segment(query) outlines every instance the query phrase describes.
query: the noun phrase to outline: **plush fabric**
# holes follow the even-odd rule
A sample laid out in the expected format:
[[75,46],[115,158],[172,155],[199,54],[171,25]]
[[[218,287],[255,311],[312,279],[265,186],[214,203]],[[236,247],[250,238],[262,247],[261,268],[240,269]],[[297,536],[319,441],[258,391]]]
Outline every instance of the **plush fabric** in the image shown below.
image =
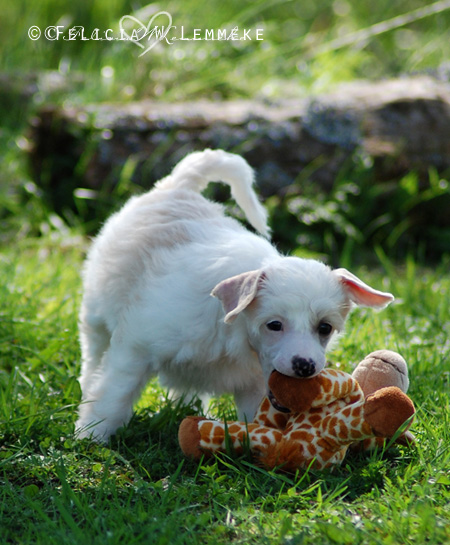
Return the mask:
[[[354,377],[340,370],[327,368],[315,377],[308,379],[287,377],[275,371],[269,379],[270,394],[263,399],[253,422],[222,422],[199,417],[187,417],[181,424],[179,432],[180,447],[187,456],[198,459],[203,455],[210,455],[218,451],[226,451],[231,445],[238,454],[247,446],[260,464],[267,468],[281,467],[285,470],[292,471],[310,466],[320,469],[340,464],[343,460],[349,446],[356,443],[363,444],[366,448],[378,442],[380,438],[391,438],[412,417],[415,411],[413,403],[403,390],[408,385],[406,363],[399,367],[399,361],[404,362],[400,355],[387,351],[379,351],[372,354],[360,363],[354,373],[363,381],[370,395],[366,396],[358,381]],[[402,435],[405,442],[412,441],[412,435]],[[372,373],[378,388],[373,390],[371,378]]]

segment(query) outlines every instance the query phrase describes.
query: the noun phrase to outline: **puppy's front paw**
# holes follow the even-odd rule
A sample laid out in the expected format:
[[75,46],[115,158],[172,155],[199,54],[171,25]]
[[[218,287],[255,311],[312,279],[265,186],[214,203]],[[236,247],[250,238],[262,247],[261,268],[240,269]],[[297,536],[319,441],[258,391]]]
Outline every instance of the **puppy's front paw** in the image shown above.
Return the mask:
[[86,422],[81,419],[79,419],[76,424],[75,429],[75,435],[77,439],[88,439],[94,442],[99,443],[107,443],[112,433],[106,425],[102,425],[102,423]]

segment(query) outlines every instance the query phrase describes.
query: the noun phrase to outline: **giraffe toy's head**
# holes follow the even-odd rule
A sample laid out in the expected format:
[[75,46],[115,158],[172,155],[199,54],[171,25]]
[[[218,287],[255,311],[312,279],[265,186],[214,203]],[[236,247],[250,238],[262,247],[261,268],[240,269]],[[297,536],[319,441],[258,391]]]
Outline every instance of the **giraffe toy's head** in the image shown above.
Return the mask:
[[[413,403],[405,392],[408,383],[406,362],[399,355],[388,351],[374,352],[360,363],[354,373],[364,384],[364,392],[355,377],[339,370],[327,368],[313,378],[303,379],[288,377],[274,370],[269,380],[270,393],[262,401],[254,421],[250,423],[238,422],[221,422],[198,417],[188,417],[182,421],[179,432],[180,447],[187,456],[197,459],[218,451],[226,451],[230,445],[238,452],[242,451],[244,445],[248,445],[257,462],[270,469],[278,467],[291,471],[311,466],[320,469],[340,464],[350,445],[359,443],[369,447],[395,435],[402,428],[404,442],[412,442],[413,436],[407,431],[415,411]],[[379,387],[373,391],[374,380]],[[370,395],[365,395],[365,390],[370,390]]]

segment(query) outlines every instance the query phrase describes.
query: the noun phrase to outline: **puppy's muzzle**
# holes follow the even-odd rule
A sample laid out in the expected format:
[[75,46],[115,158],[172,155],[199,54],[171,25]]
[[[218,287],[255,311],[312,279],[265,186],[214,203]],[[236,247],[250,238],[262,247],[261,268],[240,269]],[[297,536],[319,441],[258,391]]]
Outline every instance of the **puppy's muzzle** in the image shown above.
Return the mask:
[[292,357],[292,368],[296,376],[303,378],[311,377],[315,374],[316,368],[316,363],[311,359],[307,359],[296,356]]

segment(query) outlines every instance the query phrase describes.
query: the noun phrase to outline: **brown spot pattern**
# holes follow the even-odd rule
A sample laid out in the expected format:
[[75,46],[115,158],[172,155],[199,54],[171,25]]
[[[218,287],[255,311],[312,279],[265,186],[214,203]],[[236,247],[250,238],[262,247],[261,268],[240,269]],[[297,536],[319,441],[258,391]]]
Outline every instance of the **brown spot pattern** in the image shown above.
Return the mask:
[[247,425],[240,422],[232,422],[226,427],[222,422],[200,421],[198,425],[202,448],[209,452],[224,449],[226,433],[230,436],[230,440],[241,450],[239,445],[248,442],[252,450],[258,454],[258,460],[265,467],[272,468],[280,466],[289,471],[308,467],[314,460],[314,467],[319,468],[329,467],[341,463],[344,458],[349,444],[358,441],[364,448],[375,445],[374,435],[370,425],[364,419],[364,396],[356,381],[341,371],[327,368],[320,375],[320,397],[314,400],[314,408],[303,412],[288,414],[275,411],[267,397],[262,401],[254,422]]

